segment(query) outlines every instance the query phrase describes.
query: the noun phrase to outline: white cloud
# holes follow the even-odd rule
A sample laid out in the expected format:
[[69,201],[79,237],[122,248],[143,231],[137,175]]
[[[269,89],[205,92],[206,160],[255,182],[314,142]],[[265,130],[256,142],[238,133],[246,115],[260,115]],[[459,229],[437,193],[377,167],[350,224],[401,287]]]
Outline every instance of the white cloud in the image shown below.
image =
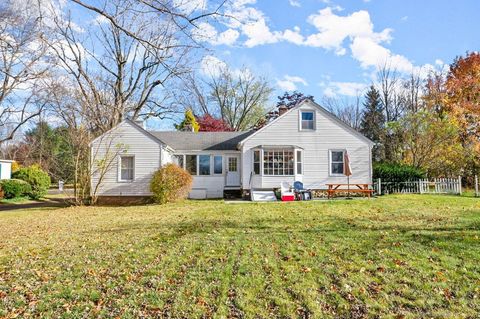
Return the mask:
[[363,37],[371,39],[378,43],[379,42],[390,41],[390,37],[391,29],[386,29],[379,33],[373,31],[373,25],[368,12],[363,10],[355,12],[347,16],[341,16],[337,15],[333,12],[332,8],[328,7],[319,11],[319,12],[308,17],[308,22],[315,26],[319,32],[308,36],[304,45],[324,48],[330,50],[334,50],[337,55],[343,55],[347,52],[342,43],[347,39],[354,39],[357,37]]
[[301,4],[299,0],[289,0],[289,4],[292,6],[297,7],[301,7]]
[[408,73],[412,72],[414,68],[413,64],[404,56],[392,53],[389,49],[385,48],[373,39],[366,37],[356,37],[350,46],[352,53],[352,57],[359,61],[363,68],[375,67],[376,68],[380,67],[388,63],[393,68],[398,69],[396,71]]
[[335,97],[339,95],[354,97],[358,95],[361,95],[367,86],[368,85],[364,83],[352,82],[331,82],[327,85],[321,83],[318,85],[326,87],[323,92],[325,96],[330,97]]
[[301,84],[304,86],[308,86],[308,84],[306,80],[298,76],[295,76],[285,75],[283,79],[277,79],[277,86],[281,89],[287,91],[293,91],[297,89],[297,84]]
[[197,26],[199,27],[192,32],[193,37],[198,41],[203,42],[207,42],[213,45],[233,45],[236,41],[240,35],[238,31],[233,29],[228,29],[224,32],[218,33],[214,26],[206,22],[202,22]]
[[202,60],[200,64],[200,70],[203,75],[208,76],[215,77],[219,75],[222,70],[223,69],[227,67],[227,64],[223,61],[216,57],[212,55],[206,55]]
[[300,33],[300,28],[297,26],[295,26],[293,31],[288,29],[283,32],[282,39],[288,42],[295,43],[293,44],[299,45],[303,44],[304,40],[303,34],[302,36]]
[[259,45],[274,43],[278,42],[280,37],[280,33],[276,32],[272,33],[266,23],[265,19],[264,18],[252,23],[248,23],[242,26],[242,30],[243,34],[247,36],[247,39],[244,44],[250,48]]

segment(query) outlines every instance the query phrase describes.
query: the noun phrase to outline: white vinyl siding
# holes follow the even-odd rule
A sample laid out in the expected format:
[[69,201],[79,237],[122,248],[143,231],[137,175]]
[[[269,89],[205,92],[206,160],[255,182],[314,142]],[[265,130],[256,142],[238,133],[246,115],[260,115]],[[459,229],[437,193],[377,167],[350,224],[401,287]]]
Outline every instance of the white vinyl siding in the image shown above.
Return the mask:
[[[278,187],[282,181],[292,183],[296,180],[303,182],[306,188],[319,189],[324,189],[326,183],[346,183],[345,176],[330,176],[329,150],[340,149],[348,150],[353,174],[350,178],[350,182],[371,183],[370,143],[340,124],[323,110],[307,103],[299,108],[290,111],[265,128],[258,132],[243,143],[242,149],[244,162],[242,180],[244,189],[258,188],[263,189]],[[257,175],[249,176],[253,171],[253,151],[262,145],[280,145],[284,146],[289,145],[302,150],[302,174],[293,176],[275,176]],[[302,110],[315,112],[315,131],[299,131],[300,114]]]
[[[160,168],[161,164],[162,154],[167,157],[166,152],[162,147],[162,145],[143,132],[126,121],[120,124],[111,131],[98,138],[92,143],[91,148],[92,175],[91,182],[92,190],[98,187],[97,195],[102,196],[147,196],[151,195],[150,188],[150,181],[154,172]],[[119,181],[120,161],[119,156],[130,155],[135,156],[134,165],[134,180],[128,183]],[[102,159],[109,159],[111,163],[110,168],[102,177],[101,171],[97,165]],[[122,148],[126,152],[119,152]],[[98,183],[101,177],[103,182]],[[114,155],[115,158],[110,158]]]

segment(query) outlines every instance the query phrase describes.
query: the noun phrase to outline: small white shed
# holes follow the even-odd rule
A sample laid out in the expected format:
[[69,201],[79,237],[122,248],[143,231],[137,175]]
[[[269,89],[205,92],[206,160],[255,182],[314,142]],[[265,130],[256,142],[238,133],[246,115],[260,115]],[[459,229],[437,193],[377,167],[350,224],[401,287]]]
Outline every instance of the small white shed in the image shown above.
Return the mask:
[[3,179],[11,179],[11,172],[12,162],[14,161],[0,159],[0,180]]

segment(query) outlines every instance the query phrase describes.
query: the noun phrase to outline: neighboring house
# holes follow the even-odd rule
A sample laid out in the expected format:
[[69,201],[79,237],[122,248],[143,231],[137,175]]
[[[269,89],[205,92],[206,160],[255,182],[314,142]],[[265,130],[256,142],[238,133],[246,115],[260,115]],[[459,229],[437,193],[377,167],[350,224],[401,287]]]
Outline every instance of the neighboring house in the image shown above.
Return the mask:
[[313,189],[326,189],[325,183],[347,183],[346,177],[343,173],[343,153],[348,151],[353,174],[350,178],[350,183],[371,183],[372,177],[371,141],[344,123],[319,105],[309,100],[305,100],[295,107],[282,113],[279,117],[257,131],[239,132],[176,132],[146,131],[141,124],[126,120],[91,143],[92,155],[92,190],[97,188],[96,194],[101,198],[121,197],[133,197],[137,198],[149,196],[149,183],[153,173],[164,164],[175,163],[183,167],[193,175],[193,188],[190,194],[190,198],[222,198],[225,190],[271,190],[280,186],[281,182],[302,181],[306,187]]
[[11,169],[13,161],[9,160],[4,160],[0,159],[0,180],[3,179],[11,179]]

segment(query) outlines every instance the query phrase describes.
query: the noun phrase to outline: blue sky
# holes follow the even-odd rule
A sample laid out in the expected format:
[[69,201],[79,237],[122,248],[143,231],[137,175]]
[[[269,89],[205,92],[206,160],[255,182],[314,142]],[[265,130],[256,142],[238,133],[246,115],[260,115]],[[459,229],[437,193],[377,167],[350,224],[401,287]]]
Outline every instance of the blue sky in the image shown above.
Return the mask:
[[212,66],[223,61],[235,69],[244,65],[250,68],[257,74],[267,77],[273,84],[278,95],[285,90],[297,89],[303,92],[314,95],[317,100],[321,100],[322,96],[339,97],[350,97],[363,92],[363,88],[372,82],[376,67],[387,61],[401,72],[427,74],[430,70],[443,68],[445,63],[450,64],[456,56],[480,49],[480,39],[478,32],[480,25],[480,1],[419,1],[367,0],[347,1],[325,0],[241,0],[227,6],[226,11],[237,16],[237,20],[223,19],[200,25],[199,39],[212,49],[211,54],[203,63],[204,70],[212,70]]

